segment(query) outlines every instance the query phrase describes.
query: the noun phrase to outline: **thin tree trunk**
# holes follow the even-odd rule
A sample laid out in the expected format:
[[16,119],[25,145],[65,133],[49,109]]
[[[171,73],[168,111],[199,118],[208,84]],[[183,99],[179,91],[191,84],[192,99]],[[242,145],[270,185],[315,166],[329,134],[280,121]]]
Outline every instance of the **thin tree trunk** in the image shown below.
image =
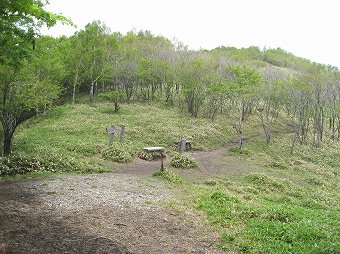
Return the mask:
[[295,145],[296,144],[297,136],[298,136],[297,132],[295,132],[292,140],[292,144],[290,154],[293,154]]
[[90,103],[94,102],[93,101],[94,95],[94,85],[95,81],[93,81],[91,82],[90,93]]
[[9,155],[11,151],[12,141],[13,135],[17,125],[17,122],[15,118],[9,117],[5,117],[2,119],[3,131],[3,136],[4,134],[3,141],[3,154],[4,156],[8,156]]
[[239,147],[240,153],[242,153],[243,147],[243,141],[244,139],[242,133],[240,133]]
[[73,85],[72,98],[72,104],[76,103],[75,102],[76,87],[78,80],[78,71],[75,76]]
[[270,131],[270,127],[268,126],[264,126],[265,133],[266,139],[266,143],[269,144],[270,144],[271,136]]
[[4,156],[8,156],[10,154],[11,150],[13,134],[15,132],[8,130],[4,130],[4,139],[3,154]]

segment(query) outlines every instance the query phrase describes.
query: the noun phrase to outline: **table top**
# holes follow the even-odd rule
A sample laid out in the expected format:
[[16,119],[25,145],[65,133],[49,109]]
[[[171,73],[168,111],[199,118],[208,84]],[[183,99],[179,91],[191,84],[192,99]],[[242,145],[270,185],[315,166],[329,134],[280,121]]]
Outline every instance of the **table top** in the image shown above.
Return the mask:
[[144,147],[143,149],[147,151],[163,151],[166,149],[163,147]]

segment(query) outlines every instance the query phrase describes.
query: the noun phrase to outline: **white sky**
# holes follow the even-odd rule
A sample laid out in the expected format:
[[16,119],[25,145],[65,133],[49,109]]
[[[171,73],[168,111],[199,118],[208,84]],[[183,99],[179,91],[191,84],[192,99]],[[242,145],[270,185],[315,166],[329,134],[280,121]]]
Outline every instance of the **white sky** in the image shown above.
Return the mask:
[[86,24],[94,20],[101,20],[113,31],[118,31],[124,34],[133,29],[138,30],[149,30],[156,35],[162,35],[170,39],[176,38],[193,49],[205,48],[211,49],[222,45],[226,46],[243,47],[255,46],[271,48],[280,47],[285,50],[319,63],[330,64],[340,67],[340,0],[94,0],[50,0],[50,4],[47,9],[71,18],[78,27],[77,29],[65,26],[58,26],[42,33],[56,36],[63,35],[71,35],[75,30],[83,29]]

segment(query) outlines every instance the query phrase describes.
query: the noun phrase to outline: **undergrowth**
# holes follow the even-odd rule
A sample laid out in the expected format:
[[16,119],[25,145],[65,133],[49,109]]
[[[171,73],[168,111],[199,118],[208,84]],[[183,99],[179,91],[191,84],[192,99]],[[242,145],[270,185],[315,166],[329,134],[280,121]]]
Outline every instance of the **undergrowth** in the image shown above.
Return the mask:
[[142,151],[138,153],[137,156],[141,159],[145,160],[150,161],[162,158],[163,157],[164,159],[165,155],[163,152],[155,151],[148,152],[146,151]]
[[[238,161],[241,166],[237,168],[245,173],[237,176],[226,173],[225,178],[204,179],[198,183],[194,182],[188,188],[188,184],[182,186],[185,196],[183,202],[185,207],[202,211],[206,214],[209,222],[220,234],[219,246],[228,252],[235,253],[330,253],[340,253],[340,236],[339,232],[340,224],[340,197],[339,192],[340,154],[339,143],[329,143],[325,142],[321,148],[312,148],[307,144],[296,147],[295,153],[290,156],[290,135],[281,135],[273,138],[271,144],[267,145],[263,139],[257,138],[249,141],[244,145],[242,155],[235,148],[228,154],[233,156],[232,162]],[[251,172],[247,168],[255,164],[262,170]],[[224,158],[228,161],[228,157]]]
[[209,221],[220,230],[220,247],[228,251],[246,253],[338,253],[340,238],[338,233],[340,214],[337,198],[329,198],[326,203],[322,197],[316,197],[310,189],[305,189],[290,182],[261,174],[250,174],[239,182],[230,181],[226,179],[220,181],[214,186],[199,186],[200,190],[196,204],[196,208],[206,213]]
[[157,177],[161,179],[163,179],[171,183],[182,183],[183,180],[182,177],[181,177],[172,171],[168,170],[170,169],[165,169],[163,170],[159,170],[154,173],[153,176]]
[[174,167],[175,168],[189,169],[190,168],[197,168],[198,166],[197,162],[187,154],[181,154],[177,152],[174,152],[172,157],[171,160],[170,165]]
[[133,161],[133,157],[131,153],[123,146],[121,145],[115,145],[111,147],[104,150],[103,149],[102,156],[106,159],[115,162],[124,163],[128,163]]

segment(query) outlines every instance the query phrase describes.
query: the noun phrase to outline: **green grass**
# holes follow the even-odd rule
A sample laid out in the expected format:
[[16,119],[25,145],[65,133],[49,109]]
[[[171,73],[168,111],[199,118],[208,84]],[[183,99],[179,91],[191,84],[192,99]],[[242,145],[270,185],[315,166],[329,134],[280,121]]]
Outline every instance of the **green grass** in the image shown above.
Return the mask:
[[204,211],[207,215],[209,222],[217,228],[221,234],[219,246],[227,250],[246,253],[338,253],[340,245],[339,228],[340,216],[338,198],[329,196],[327,202],[321,198],[316,198],[311,189],[302,187],[286,180],[256,174],[247,176],[240,181],[229,181],[221,180],[216,186],[199,186],[198,197],[196,203],[196,209]]
[[168,169],[163,169],[165,170],[159,170],[154,173],[153,176],[157,177],[161,179],[163,179],[169,182],[170,183],[176,183],[174,184],[182,183],[183,181],[182,177],[178,175],[172,171]]
[[[255,118],[250,118],[252,125],[246,125],[245,136],[253,136],[246,140],[242,155],[237,148],[231,149],[229,155],[224,158],[229,166],[235,168],[234,172],[226,173],[225,177],[194,180],[169,171],[157,172],[156,176],[170,183],[170,187],[182,191],[182,197],[176,195],[177,199],[173,204],[179,208],[203,214],[211,225],[219,234],[219,246],[227,251],[243,253],[340,253],[340,196],[339,192],[340,150],[340,143],[323,142],[321,148],[314,148],[309,145],[297,145],[294,154],[290,155],[290,135],[273,133],[271,145],[267,145]],[[124,104],[119,112],[115,114],[110,103],[99,103],[91,105],[82,104],[61,106],[40,117],[31,119],[18,128],[14,141],[14,153],[23,153],[34,156],[39,163],[39,158],[43,158],[41,165],[58,162],[58,171],[102,172],[107,170],[112,161],[125,163],[132,161],[144,146],[165,146],[169,150],[181,136],[193,141],[194,148],[199,150],[214,149],[236,138],[227,119],[221,118],[214,122],[201,118],[192,118],[179,112],[174,108],[168,108],[160,104]],[[112,148],[108,149],[108,139],[105,129],[113,124],[126,126],[124,146],[117,144]],[[32,172],[27,175],[43,175],[46,173]],[[285,128],[280,124],[274,128]],[[98,187],[92,184],[91,188]]]
[[[237,149],[232,149],[231,155],[234,165],[238,160],[241,167],[236,167],[245,174],[232,175],[227,173],[223,178],[202,179],[198,182],[193,182],[189,179],[184,179],[185,184],[181,185],[183,193],[182,202],[176,202],[177,206],[204,213],[208,221],[220,235],[219,246],[227,251],[241,253],[340,253],[340,196],[339,191],[340,155],[339,143],[324,143],[323,147],[318,149],[312,148],[308,145],[298,146],[294,155],[290,155],[290,140],[288,135],[281,134],[273,139],[273,143],[268,146],[263,139],[257,137],[247,141],[244,147],[244,153],[237,155]],[[255,166],[261,170],[251,172],[247,169]],[[228,161],[228,156],[224,159]]]
[[[14,138],[13,153],[22,153],[50,159],[50,161],[57,161],[65,164],[60,167],[60,171],[102,172],[106,169],[109,161],[130,162],[144,146],[160,146],[171,147],[182,136],[193,141],[195,149],[211,149],[219,146],[229,141],[232,137],[232,130],[224,127],[228,125],[225,119],[220,119],[215,122],[202,118],[192,118],[179,112],[174,108],[169,108],[157,103],[148,105],[142,104],[124,104],[118,114],[114,112],[110,103],[97,103],[92,105],[84,104],[66,105],[55,108],[45,115],[33,118],[26,122],[18,128]],[[115,144],[115,151],[107,148],[109,140],[105,130],[112,124],[126,126],[124,140],[124,145]],[[116,143],[119,138],[115,137]]]

